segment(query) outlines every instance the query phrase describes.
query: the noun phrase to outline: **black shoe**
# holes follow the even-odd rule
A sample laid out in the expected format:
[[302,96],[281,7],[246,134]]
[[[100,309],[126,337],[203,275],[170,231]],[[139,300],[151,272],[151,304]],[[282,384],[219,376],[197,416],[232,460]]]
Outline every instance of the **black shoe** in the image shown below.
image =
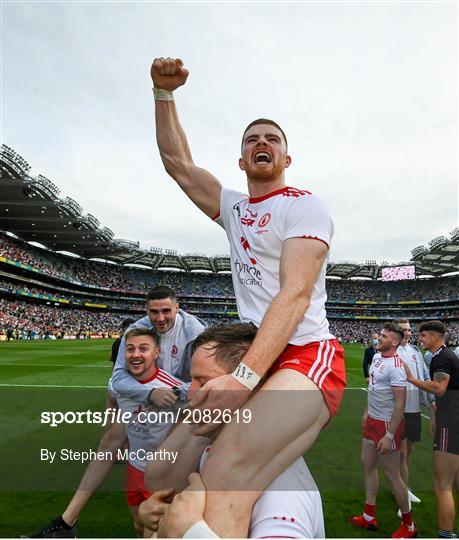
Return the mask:
[[68,526],[63,519],[61,515],[59,517],[53,520],[50,524],[38,531],[32,534],[28,535],[23,535],[19,538],[76,538],[76,524],[72,527]]

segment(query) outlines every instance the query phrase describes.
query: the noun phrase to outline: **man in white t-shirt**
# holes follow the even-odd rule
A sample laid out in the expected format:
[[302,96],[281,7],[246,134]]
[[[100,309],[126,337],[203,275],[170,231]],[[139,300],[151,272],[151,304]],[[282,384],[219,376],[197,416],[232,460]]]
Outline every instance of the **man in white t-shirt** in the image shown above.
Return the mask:
[[392,538],[413,538],[417,533],[411,514],[406,486],[400,474],[400,451],[404,430],[404,414],[406,399],[406,374],[397,350],[404,336],[403,330],[393,323],[386,323],[380,333],[379,337],[378,352],[374,357],[369,371],[368,404],[362,420],[363,434],[361,458],[364,471],[366,500],[363,514],[349,518],[352,525],[374,531],[378,527],[375,515],[377,494],[379,487],[377,468],[378,461],[391,487],[402,514],[402,522],[399,528],[393,533]]
[[[147,409],[136,400],[114,392],[111,379],[109,385],[110,394],[115,398],[122,413],[129,413],[131,417],[125,427],[129,443],[128,458],[126,469],[126,498],[128,506],[134,521],[134,527],[138,535],[142,537],[144,533],[144,526],[138,517],[138,506],[151,495],[144,485],[144,475],[147,463],[147,453],[155,452],[167,436],[173,427],[175,416],[167,413],[174,413],[174,405],[162,409],[160,414],[159,409],[155,407]],[[160,353],[159,348],[159,336],[151,329],[139,327],[127,331],[124,337],[125,363],[130,374],[149,391],[162,388],[170,390],[183,387],[183,382],[157,367],[156,363]]]
[[[320,494],[303,458],[300,457],[273,481],[261,495],[253,509],[250,522],[249,537],[275,536],[324,538],[324,529],[322,507]],[[163,501],[164,495],[171,495],[171,487],[177,494],[186,486],[186,478],[192,471],[202,470],[206,460],[213,453],[213,448],[204,437],[190,437],[188,426],[185,422],[176,428],[161,447],[166,450],[178,452],[178,461],[172,465],[168,463],[148,463],[145,480],[151,491],[155,492],[151,499],[140,507],[140,516],[148,527],[154,529],[167,506]],[[191,369],[192,380],[190,388],[190,395],[197,391],[208,381],[233,370],[252,342],[256,334],[256,327],[248,324],[240,324],[212,327],[208,328],[196,340]],[[176,537],[181,523],[175,523],[173,519],[168,519],[169,528],[164,525],[161,533]],[[239,411],[239,421],[249,420],[245,414],[249,411],[244,409]],[[214,440],[217,435],[215,431],[210,435]]]
[[[409,486],[408,482],[409,476],[409,467],[412,453],[415,443],[421,440],[422,425],[421,412],[421,406],[429,404],[430,422],[430,432],[433,436],[435,432],[435,399],[433,394],[427,393],[420,390],[407,381],[406,405],[404,417],[405,423],[405,435],[402,442],[401,453],[401,475],[406,485]],[[412,333],[410,323],[408,319],[399,319],[392,321],[396,324],[404,331],[404,337],[396,352],[407,365],[416,378],[423,380],[431,380],[420,349],[416,346],[410,343]],[[412,493],[408,486],[408,493],[410,503],[419,503],[420,499]]]
[[[203,470],[203,481],[209,490],[204,518],[221,537],[242,537],[247,534],[252,508],[259,495],[283,470],[312,446],[321,430],[338,410],[345,387],[344,351],[329,330],[325,309],[325,272],[334,228],[327,206],[321,199],[305,190],[286,186],[285,171],[291,163],[285,134],[278,124],[268,119],[259,119],[249,124],[243,134],[239,167],[247,176],[248,195],[223,188],[213,175],[194,164],[185,134],[179,122],[172,91],[186,83],[188,73],[180,59],[160,58],[154,61],[151,71],[154,87],[157,143],[165,169],[194,203],[208,216],[224,227],[230,244],[231,270],[240,320],[252,323],[260,329],[257,338],[233,373],[209,381],[195,397],[191,406],[206,409],[222,408],[234,411],[248,401],[252,389],[263,379],[262,389],[247,403],[254,417],[250,426],[233,423],[226,426],[213,447],[213,451]],[[269,420],[279,427],[267,441],[264,436],[264,427]],[[197,432],[205,433],[215,427],[207,423]],[[227,465],[221,470],[222,461]],[[272,463],[280,455],[280,461]],[[263,452],[257,451],[262,444]]]

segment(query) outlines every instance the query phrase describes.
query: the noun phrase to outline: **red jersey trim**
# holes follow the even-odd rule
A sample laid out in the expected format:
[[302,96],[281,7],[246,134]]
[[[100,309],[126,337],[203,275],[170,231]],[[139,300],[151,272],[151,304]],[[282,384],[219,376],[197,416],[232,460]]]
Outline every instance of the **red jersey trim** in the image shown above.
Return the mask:
[[152,381],[157,377],[159,370],[157,367],[152,377],[148,379],[142,381],[138,381],[142,384],[146,384]]
[[312,193],[308,191],[304,190],[300,190],[289,186],[286,186],[282,188],[274,191],[263,196],[257,197],[249,197],[249,203],[258,203],[263,201],[274,196],[284,194],[288,196],[294,196],[307,195],[305,194],[311,195]]
[[220,210],[215,216],[211,218],[213,221],[217,220],[220,216]]
[[299,237],[299,238],[312,239],[317,240],[325,244],[329,250],[329,245],[326,241],[318,237],[314,236],[306,235],[304,235]]
[[162,370],[157,370],[159,371],[158,375],[158,379],[167,384],[171,384],[173,386],[179,386],[179,387],[183,386],[183,383],[178,380],[174,378],[166,372]]

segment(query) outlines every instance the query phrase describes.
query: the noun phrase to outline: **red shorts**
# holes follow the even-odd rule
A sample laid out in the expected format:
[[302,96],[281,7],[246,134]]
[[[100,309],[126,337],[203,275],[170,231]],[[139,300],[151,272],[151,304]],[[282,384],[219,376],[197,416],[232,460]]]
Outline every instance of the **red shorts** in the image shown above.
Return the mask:
[[344,350],[336,339],[317,342],[313,342],[302,346],[288,345],[281,354],[271,368],[270,375],[282,369],[292,369],[300,372],[312,380],[318,387],[321,390],[332,418],[338,410],[343,397],[346,386],[346,379],[344,359]]
[[126,492],[126,498],[128,506],[137,506],[149,498],[151,494],[147,490],[144,483],[144,472],[136,468],[128,463],[126,466],[125,488]]
[[[367,416],[363,431],[363,437],[364,439],[373,441],[376,448],[382,438],[383,438],[388,430],[390,422],[388,421],[380,420]],[[394,436],[394,438],[391,442],[391,450],[396,451],[400,450],[402,441],[404,437],[405,427],[405,421],[402,419]]]

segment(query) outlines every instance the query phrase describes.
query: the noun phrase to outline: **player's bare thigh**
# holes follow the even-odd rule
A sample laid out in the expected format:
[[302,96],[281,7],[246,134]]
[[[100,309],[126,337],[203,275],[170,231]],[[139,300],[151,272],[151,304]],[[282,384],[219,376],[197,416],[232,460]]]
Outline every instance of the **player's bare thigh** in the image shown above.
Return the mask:
[[373,441],[368,439],[362,439],[361,458],[361,462],[365,469],[369,470],[373,470],[377,465],[379,456]]
[[459,477],[459,455],[447,452],[439,451],[434,451],[433,455],[435,479],[434,480],[436,489],[440,491],[449,491],[454,487],[458,477]]
[[294,370],[284,369],[273,374],[245,407],[251,411],[251,420],[249,424],[233,422],[225,427],[212,448],[203,470],[203,480],[208,490],[249,491],[258,491],[263,490],[298,457],[311,447],[323,426],[327,423],[330,415],[321,392],[315,384],[304,375]]

